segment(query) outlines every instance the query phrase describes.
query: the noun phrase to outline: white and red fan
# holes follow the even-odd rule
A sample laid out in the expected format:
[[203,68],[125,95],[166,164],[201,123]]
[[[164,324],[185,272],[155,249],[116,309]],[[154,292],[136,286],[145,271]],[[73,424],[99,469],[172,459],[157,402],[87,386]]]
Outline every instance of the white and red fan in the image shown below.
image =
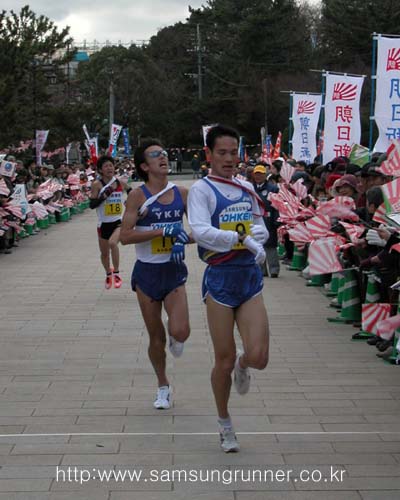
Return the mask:
[[375,212],[372,218],[373,221],[378,223],[381,224],[385,224],[386,226],[387,222],[385,218],[384,219],[384,215],[387,213],[385,205],[384,203],[380,205]]
[[365,227],[363,226],[359,226],[341,221],[339,223],[344,227],[352,243],[355,243],[365,231]]
[[292,177],[296,170],[295,169],[295,168],[290,165],[286,162],[284,162],[283,166],[282,166],[280,171],[280,175],[284,180],[287,184],[289,184]]
[[376,327],[377,335],[386,340],[390,340],[393,336],[395,330],[400,327],[400,314],[390,317],[386,319],[379,321]]
[[397,178],[392,181],[381,186],[382,191],[384,195],[392,206],[396,206],[399,202],[400,198],[400,178]]
[[327,215],[318,215],[320,216],[315,216],[310,219],[305,223],[307,228],[308,228],[314,239],[322,238],[327,236],[327,234],[330,230],[331,226],[330,217]]
[[339,272],[343,270],[343,268],[338,259],[335,247],[335,242],[333,238],[325,238],[314,241],[310,244],[308,256],[309,268],[309,272],[311,276]]
[[5,196],[9,196],[10,194],[10,190],[7,185],[4,179],[0,179],[0,195]]
[[369,304],[362,304],[362,330],[370,333],[377,334],[377,324],[381,321],[387,319],[390,315],[390,311],[391,307],[390,304],[384,303],[373,303]]
[[394,138],[391,142],[387,151],[387,159],[376,169],[385,175],[389,176],[400,177],[400,140]]
[[291,241],[298,243],[299,242],[308,243],[312,241],[313,241],[313,237],[311,233],[306,227],[303,223],[298,223],[295,227],[288,230],[289,237]]
[[308,193],[306,186],[303,183],[303,179],[298,179],[296,182],[291,185],[291,186],[295,192],[298,199],[301,200],[307,197]]

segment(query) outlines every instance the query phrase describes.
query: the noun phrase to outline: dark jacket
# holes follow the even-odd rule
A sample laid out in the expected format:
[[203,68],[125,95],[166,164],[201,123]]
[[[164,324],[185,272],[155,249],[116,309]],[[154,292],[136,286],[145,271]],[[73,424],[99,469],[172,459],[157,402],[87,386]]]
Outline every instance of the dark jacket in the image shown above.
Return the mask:
[[278,216],[279,218],[279,213],[270,203],[267,198],[270,193],[276,193],[279,191],[279,187],[266,181],[260,185],[253,183],[255,190],[264,202],[265,208],[264,222],[268,230],[270,235],[268,240],[265,246],[270,248],[273,247],[277,247],[278,243],[277,232],[277,228],[279,227]]

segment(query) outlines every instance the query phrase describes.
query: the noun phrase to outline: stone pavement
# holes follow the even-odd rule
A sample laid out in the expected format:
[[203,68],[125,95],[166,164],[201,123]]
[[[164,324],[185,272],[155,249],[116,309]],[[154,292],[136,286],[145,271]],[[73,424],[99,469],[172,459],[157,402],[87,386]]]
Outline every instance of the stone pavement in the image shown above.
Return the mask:
[[[388,365],[375,357],[375,349],[364,344],[350,342],[353,327],[329,324],[325,318],[334,313],[319,289],[307,288],[297,273],[284,270],[279,280],[266,279],[264,294],[269,312],[272,335],[270,363],[265,372],[255,373],[250,394],[242,398],[233,392],[230,405],[237,431],[248,433],[239,436],[242,452],[225,456],[219,449],[214,405],[209,380],[212,358],[212,349],[200,296],[202,268],[193,245],[186,256],[190,274],[188,286],[192,333],[182,358],[174,361],[168,353],[168,371],[175,391],[173,409],[161,412],[151,408],[155,392],[154,378],[147,356],[147,339],[135,296],[130,291],[129,278],[135,253],[133,247],[121,247],[123,285],[120,290],[103,290],[103,273],[98,256],[95,213],[88,211],[22,242],[12,255],[0,255],[0,500],[182,500],[188,498],[199,500],[392,500],[400,498],[400,381],[398,367]],[[111,470],[143,474],[139,480],[100,481],[97,474]],[[269,470],[266,481],[258,481],[257,470]],[[184,471],[193,478],[184,483]],[[230,475],[239,470],[236,482]],[[314,482],[306,477],[314,471]]]

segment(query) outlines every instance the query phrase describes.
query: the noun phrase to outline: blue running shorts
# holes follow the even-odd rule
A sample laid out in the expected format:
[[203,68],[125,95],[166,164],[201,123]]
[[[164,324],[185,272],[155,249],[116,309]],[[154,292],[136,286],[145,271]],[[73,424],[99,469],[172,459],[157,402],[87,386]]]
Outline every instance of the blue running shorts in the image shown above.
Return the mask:
[[204,274],[202,286],[202,293],[204,302],[208,293],[212,298],[216,302],[231,308],[236,308],[261,292],[263,287],[263,277],[261,269],[258,265],[242,266],[225,265],[221,266],[207,266]]
[[163,301],[168,294],[185,283],[187,279],[188,272],[185,263],[178,265],[174,262],[158,263],[147,263],[137,260],[132,272],[131,282],[132,290],[136,291],[137,285],[143,293],[156,301]]

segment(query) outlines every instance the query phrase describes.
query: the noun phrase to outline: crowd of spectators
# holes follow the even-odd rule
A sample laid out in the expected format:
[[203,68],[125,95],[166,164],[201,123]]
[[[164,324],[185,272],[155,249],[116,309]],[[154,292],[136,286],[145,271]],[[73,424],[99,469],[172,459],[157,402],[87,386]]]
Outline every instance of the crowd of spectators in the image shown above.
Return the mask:
[[[77,163],[71,165],[64,163],[55,164],[45,163],[39,166],[33,161],[22,162],[10,154],[2,159],[2,167],[0,171],[0,253],[10,254],[17,245],[21,235],[25,233],[26,226],[33,227],[33,235],[41,230],[39,221],[45,220],[52,215],[58,220],[63,212],[71,210],[87,200],[92,182],[96,175],[90,163],[81,164]],[[135,178],[135,171],[132,161],[120,159],[117,163],[118,174],[127,178]]]
[[[357,288],[361,305],[367,302],[367,285],[372,277],[379,292],[375,301],[390,305],[390,315],[396,315],[398,308],[398,283],[400,276],[400,244],[400,226],[390,214],[400,210],[395,206],[400,200],[400,176],[390,176],[381,167],[386,159],[386,154],[374,154],[370,160],[363,165],[352,164],[347,157],[338,157],[324,165],[317,162],[309,165],[302,161],[279,159],[267,162],[259,155],[238,164],[236,176],[251,182],[265,203],[266,212],[264,219],[271,235],[266,252],[268,261],[263,273],[272,277],[277,277],[280,268],[276,266],[276,248],[279,242],[281,253],[281,263],[290,266],[299,251],[304,255],[304,268],[307,264],[308,250],[312,241],[319,237],[309,232],[307,222],[323,213],[329,215],[329,224],[323,237],[335,237],[337,256],[344,269],[352,269],[357,278]],[[394,335],[379,336],[376,324],[369,334],[362,338],[378,348],[377,356],[393,360]],[[308,280],[310,276],[308,265],[302,273]],[[359,320],[352,322],[361,327],[362,313]],[[346,203],[346,209],[339,207],[342,203]],[[281,192],[281,199],[273,194]],[[394,197],[388,202],[388,196]],[[359,338],[356,333],[352,338]]]

